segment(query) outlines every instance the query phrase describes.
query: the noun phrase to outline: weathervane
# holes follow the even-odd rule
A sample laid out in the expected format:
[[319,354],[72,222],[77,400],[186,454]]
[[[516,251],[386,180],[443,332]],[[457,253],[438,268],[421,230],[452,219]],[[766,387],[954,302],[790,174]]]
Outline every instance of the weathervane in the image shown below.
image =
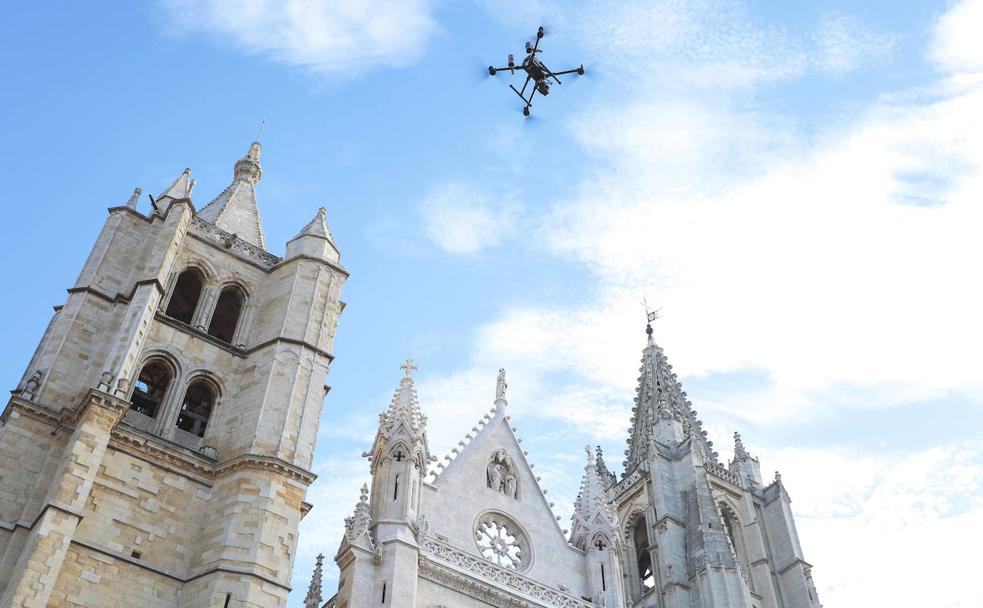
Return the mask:
[[647,323],[650,324],[657,319],[661,317],[661,308],[657,309],[653,311],[649,309],[646,297],[642,303],[646,313]]

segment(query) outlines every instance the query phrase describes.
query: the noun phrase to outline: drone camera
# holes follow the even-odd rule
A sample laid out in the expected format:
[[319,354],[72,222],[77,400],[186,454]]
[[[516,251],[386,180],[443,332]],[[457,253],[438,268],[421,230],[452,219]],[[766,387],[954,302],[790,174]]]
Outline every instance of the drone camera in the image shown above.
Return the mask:
[[545,96],[549,94],[550,87],[548,83],[544,80],[543,80],[536,83],[536,88],[540,93],[541,95]]

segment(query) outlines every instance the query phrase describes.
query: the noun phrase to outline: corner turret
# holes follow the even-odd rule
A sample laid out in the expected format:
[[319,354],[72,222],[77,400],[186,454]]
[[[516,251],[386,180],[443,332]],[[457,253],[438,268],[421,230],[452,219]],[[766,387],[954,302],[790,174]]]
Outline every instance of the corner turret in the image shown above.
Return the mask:
[[334,242],[326,221],[326,209],[322,206],[313,219],[292,239],[287,244],[285,258],[289,259],[300,256],[305,256],[337,263],[340,261],[340,254]]

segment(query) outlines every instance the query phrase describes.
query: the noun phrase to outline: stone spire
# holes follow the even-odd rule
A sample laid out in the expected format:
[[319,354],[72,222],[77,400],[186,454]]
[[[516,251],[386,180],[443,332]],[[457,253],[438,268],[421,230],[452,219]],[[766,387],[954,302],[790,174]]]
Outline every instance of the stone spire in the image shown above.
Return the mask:
[[142,189],[138,187],[134,189],[134,190],[126,204],[127,207],[136,210],[138,201],[142,193]]
[[314,571],[307,595],[304,601],[304,608],[321,608],[323,602],[322,593],[322,585],[323,563],[324,558],[323,554],[318,554]]
[[186,168],[178,178],[163,192],[157,198],[158,202],[166,197],[175,200],[190,199],[196,182],[190,179],[191,168]]
[[381,457],[385,446],[396,440],[401,440],[420,446],[420,467],[425,468],[433,459],[429,451],[426,432],[427,418],[422,412],[420,408],[412,374],[418,367],[412,360],[408,359],[399,367],[405,372],[398,387],[395,391],[389,407],[386,411],[379,414],[379,427],[371,450],[362,454],[372,463],[373,470]]
[[349,543],[353,545],[360,541],[367,541],[370,550],[374,547],[369,532],[371,521],[369,506],[369,490],[367,484],[363,484],[359,501],[356,506],[353,515],[345,518],[345,535]]
[[627,457],[625,462],[626,474],[632,471],[647,458],[649,439],[658,420],[675,420],[681,425],[683,433],[692,436],[709,462],[717,463],[717,457],[697,415],[662,349],[654,341],[651,324],[646,327],[647,343],[643,353],[639,381],[628,442],[629,446],[625,453]]
[[421,413],[412,374],[418,367],[412,360],[408,359],[400,367],[404,372],[399,386],[394,393],[393,399],[387,412],[381,414],[380,419],[383,428],[388,432],[392,432],[401,423],[405,423],[407,427],[416,433],[421,432],[426,426],[426,416]]
[[588,445],[584,447],[587,454],[587,460],[579,494],[575,503],[575,509],[572,518],[572,528],[571,543],[584,550],[594,532],[601,531],[613,542],[618,539],[614,536],[619,529],[617,512],[609,501],[606,492],[607,486],[606,481],[599,475],[596,458],[592,448]]
[[322,237],[332,241],[332,237],[326,221],[326,208],[320,207],[314,218],[306,225],[300,231],[295,238],[303,236],[313,236]]
[[608,468],[603,458],[603,454],[601,446],[599,444],[596,448],[596,458],[595,467],[598,475],[605,487],[606,488],[617,482],[616,477]]
[[198,217],[232,234],[249,243],[266,250],[265,239],[258,209],[255,188],[262,176],[262,168],[259,161],[261,149],[259,142],[253,142],[245,156],[238,160],[234,167],[234,177],[232,183],[212,201],[198,212]]

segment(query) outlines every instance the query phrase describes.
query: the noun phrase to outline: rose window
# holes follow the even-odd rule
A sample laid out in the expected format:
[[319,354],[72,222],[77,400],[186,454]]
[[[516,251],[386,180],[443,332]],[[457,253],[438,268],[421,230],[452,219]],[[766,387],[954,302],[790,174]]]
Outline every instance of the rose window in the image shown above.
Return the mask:
[[529,562],[530,553],[527,540],[517,525],[503,516],[496,514],[488,514],[480,519],[475,530],[475,539],[480,552],[483,557],[500,566],[515,570],[523,570]]

